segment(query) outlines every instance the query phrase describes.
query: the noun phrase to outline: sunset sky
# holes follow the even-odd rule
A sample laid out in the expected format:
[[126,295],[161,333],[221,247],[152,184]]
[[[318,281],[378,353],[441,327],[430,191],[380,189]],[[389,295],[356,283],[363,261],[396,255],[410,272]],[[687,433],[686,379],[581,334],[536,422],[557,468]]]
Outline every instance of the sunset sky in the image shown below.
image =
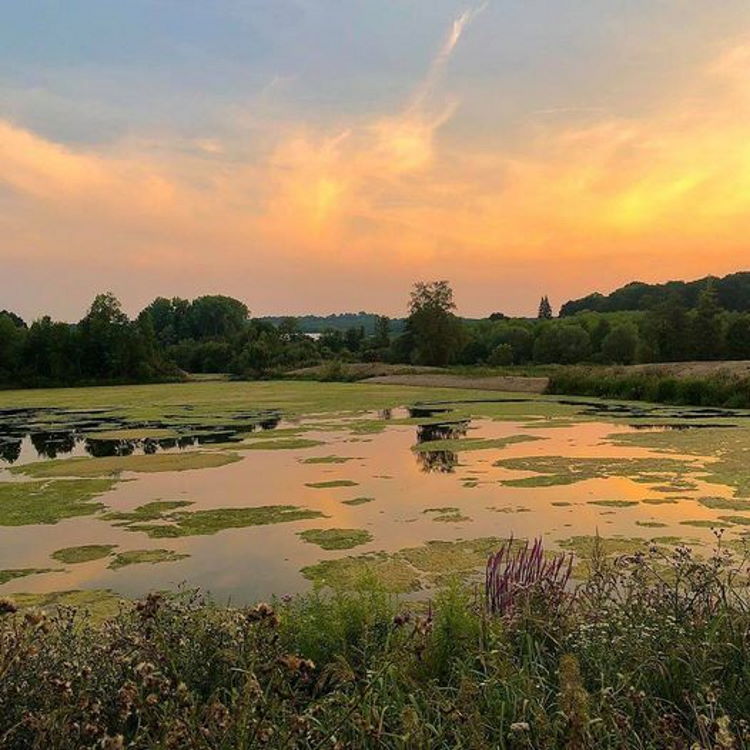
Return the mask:
[[31,319],[43,313],[75,321],[98,291],[112,290],[132,315],[155,296],[228,293],[245,301],[255,315],[363,310],[401,315],[413,280],[446,278],[452,281],[462,315],[532,314],[542,293],[556,305],[596,289],[605,292],[632,279],[659,281],[750,269],[750,2],[746,0],[318,0],[5,0],[0,25],[0,305]]

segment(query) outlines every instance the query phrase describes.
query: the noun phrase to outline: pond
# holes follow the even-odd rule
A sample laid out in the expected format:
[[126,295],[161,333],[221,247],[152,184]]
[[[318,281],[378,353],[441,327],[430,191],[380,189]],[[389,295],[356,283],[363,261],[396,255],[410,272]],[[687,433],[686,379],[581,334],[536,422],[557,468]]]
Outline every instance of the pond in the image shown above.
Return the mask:
[[243,602],[310,589],[314,585],[352,587],[367,574],[394,592],[423,597],[453,573],[467,578],[479,573],[487,555],[505,539],[543,537],[547,548],[583,553],[598,533],[614,553],[654,544],[668,551],[683,542],[707,551],[717,542],[739,549],[750,522],[750,418],[743,412],[662,407],[492,393],[332,384],[277,384],[243,388],[235,405],[225,394],[213,407],[210,394],[158,407],[157,414],[119,407],[115,388],[110,406],[85,409],[50,405],[0,408],[0,595],[84,590],[109,591],[128,597],[181,585],[209,590],[217,601]]

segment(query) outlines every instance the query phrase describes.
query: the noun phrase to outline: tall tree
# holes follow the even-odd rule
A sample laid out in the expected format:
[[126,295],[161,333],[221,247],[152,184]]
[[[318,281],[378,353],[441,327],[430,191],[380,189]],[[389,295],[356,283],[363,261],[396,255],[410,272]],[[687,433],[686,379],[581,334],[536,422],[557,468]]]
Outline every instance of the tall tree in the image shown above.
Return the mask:
[[452,289],[448,281],[442,280],[431,282],[418,282],[414,284],[410,299],[407,326],[413,337],[415,361],[422,364],[443,366],[453,361],[462,347],[463,333],[461,323],[453,312],[456,308]]
[[553,312],[552,307],[548,298],[545,294],[540,301],[538,312],[538,319],[553,319]]
[[697,359],[706,360],[717,359],[722,348],[721,336],[722,332],[722,323],[720,315],[721,309],[718,302],[718,295],[715,282],[709,278],[699,297],[693,320],[693,335],[694,353]]
[[390,319],[386,316],[378,316],[375,323],[374,344],[377,348],[387,348],[390,344]]

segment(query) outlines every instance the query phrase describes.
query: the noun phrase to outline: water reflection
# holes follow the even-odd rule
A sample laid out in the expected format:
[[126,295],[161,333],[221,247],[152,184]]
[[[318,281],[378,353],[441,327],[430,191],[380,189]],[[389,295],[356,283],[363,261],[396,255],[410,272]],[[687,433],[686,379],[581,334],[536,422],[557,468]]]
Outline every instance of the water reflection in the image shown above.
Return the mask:
[[[199,423],[185,423],[183,415],[171,415],[177,421],[129,422],[123,418],[95,412],[66,411],[61,409],[44,408],[40,409],[0,409],[0,463],[12,464],[19,461],[26,462],[40,458],[53,459],[63,456],[82,456],[101,457],[126,456],[138,453],[153,454],[159,451],[181,450],[196,445],[238,442],[243,439],[243,435],[257,430],[264,431],[276,429],[282,418],[278,412],[263,412],[235,415],[227,419],[241,421],[207,427]],[[116,430],[173,430],[179,433],[176,437],[161,438],[149,437],[137,438],[97,437],[95,433]],[[60,427],[39,429],[53,422],[60,423]]]
[[432,451],[420,451],[415,453],[416,459],[421,471],[428,473],[453,473],[458,463],[458,454],[449,450],[436,450]]
[[[454,440],[464,437],[467,433],[470,423],[469,419],[455,422],[446,422],[418,425],[416,431],[416,443],[421,444],[443,440]],[[458,463],[458,454],[450,449],[442,448],[434,450],[415,451],[416,461],[421,471],[427,473],[453,473]]]

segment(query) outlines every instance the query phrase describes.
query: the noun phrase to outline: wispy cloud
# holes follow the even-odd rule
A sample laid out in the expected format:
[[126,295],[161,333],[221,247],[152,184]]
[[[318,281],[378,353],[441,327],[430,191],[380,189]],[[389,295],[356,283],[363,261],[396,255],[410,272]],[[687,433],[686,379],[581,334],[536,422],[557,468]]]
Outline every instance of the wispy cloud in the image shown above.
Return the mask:
[[438,52],[432,60],[426,75],[415,91],[408,109],[414,111],[421,109],[434,91],[440,80],[447,65],[468,25],[476,17],[488,7],[488,3],[486,2],[481,5],[464,11],[454,19],[444,40]]

